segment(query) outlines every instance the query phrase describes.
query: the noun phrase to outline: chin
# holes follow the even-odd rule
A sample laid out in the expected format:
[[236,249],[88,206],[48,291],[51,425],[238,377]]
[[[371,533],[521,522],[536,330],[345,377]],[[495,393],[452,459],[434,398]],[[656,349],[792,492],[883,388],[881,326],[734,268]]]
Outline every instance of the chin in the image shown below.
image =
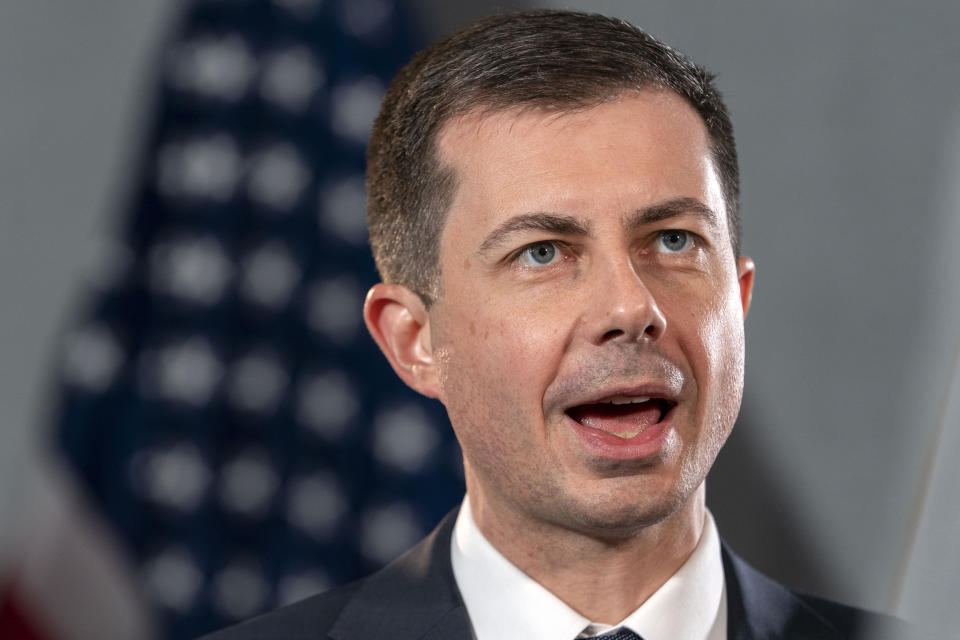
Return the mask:
[[569,527],[596,538],[612,540],[634,536],[638,531],[665,521],[683,508],[689,499],[692,492],[683,491],[679,486],[664,490],[640,490],[631,483],[617,483],[624,485],[616,487],[592,498],[589,502],[584,503],[582,498],[569,506],[567,513],[562,516]]

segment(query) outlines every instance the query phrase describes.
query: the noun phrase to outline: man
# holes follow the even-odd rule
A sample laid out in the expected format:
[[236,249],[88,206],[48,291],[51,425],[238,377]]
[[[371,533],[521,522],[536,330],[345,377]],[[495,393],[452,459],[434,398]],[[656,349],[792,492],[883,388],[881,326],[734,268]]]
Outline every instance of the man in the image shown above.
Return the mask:
[[849,638],[865,627],[867,614],[790,591],[753,571],[722,545],[705,503],[704,479],[736,419],[743,391],[744,321],[753,290],[754,264],[739,252],[737,161],[730,119],[708,72],[626,22],[600,16],[558,11],[535,11],[487,18],[423,51],[397,76],[385,99],[368,152],[370,242],[383,280],[368,293],[363,315],[371,333],[399,376],[414,389],[444,403],[464,454],[467,498],[423,543],[376,575],[228,630],[214,638],[536,638],[564,640],[610,633],[609,638]]

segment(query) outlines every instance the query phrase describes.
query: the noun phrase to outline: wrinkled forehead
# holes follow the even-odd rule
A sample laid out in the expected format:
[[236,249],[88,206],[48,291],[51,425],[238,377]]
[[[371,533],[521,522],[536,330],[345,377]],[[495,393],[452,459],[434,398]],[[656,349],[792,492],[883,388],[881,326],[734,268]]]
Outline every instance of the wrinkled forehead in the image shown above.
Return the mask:
[[[682,114],[685,120],[685,128],[698,137],[702,147],[709,151],[711,147],[706,123],[687,99],[670,89],[653,84],[635,89],[622,89],[592,98],[559,105],[544,105],[534,101],[527,103],[503,105],[486,103],[457,110],[440,123],[433,137],[431,153],[441,169],[456,172],[463,169],[464,159],[469,157],[491,137],[495,136],[506,147],[500,150],[505,154],[517,151],[518,146],[529,143],[531,131],[539,130],[546,136],[563,134],[566,129],[581,127],[584,123],[613,117],[612,111],[603,107],[613,104],[626,105],[632,112],[630,125],[640,121],[652,129],[658,127],[660,118]],[[649,109],[650,105],[655,103],[668,106],[666,110]]]
[[[509,181],[511,177],[528,180],[538,177],[537,171],[589,169],[601,177],[607,172],[613,177],[621,167],[616,163],[627,164],[655,175],[664,169],[663,164],[698,167],[712,157],[709,136],[701,117],[682,97],[671,91],[650,89],[640,92],[629,92],[599,103],[566,109],[553,109],[524,105],[503,109],[477,108],[448,119],[437,133],[435,147],[436,161],[446,170],[452,172],[458,187],[494,177],[494,182]],[[652,164],[637,163],[639,158],[651,158]],[[637,174],[637,181],[646,180],[646,175]],[[608,165],[598,166],[598,160],[606,161]]]
[[629,96],[650,93],[673,93],[656,85],[640,90],[628,90],[618,89],[607,94],[560,104],[543,104],[537,101],[503,104],[493,102],[453,108],[451,114],[440,123],[435,134],[433,147],[437,158],[445,166],[452,167],[458,153],[469,147],[472,141],[485,133],[489,133],[498,127],[512,127],[521,122],[549,124],[568,120],[573,116],[589,112],[606,103],[617,101]]
[[[449,225],[483,226],[483,221],[476,214],[468,217],[453,215],[466,196],[476,204],[478,191],[492,207],[522,205],[516,198],[531,200],[531,205],[559,201],[564,191],[587,202],[595,192],[607,191],[606,180],[655,188],[659,182],[666,186],[677,184],[677,171],[691,174],[690,182],[706,182],[709,190],[710,205],[725,218],[727,212],[706,126],[698,112],[683,97],[670,90],[653,87],[640,91],[622,92],[599,102],[562,109],[523,105],[506,108],[477,107],[448,119],[435,137],[436,162],[450,175],[452,191],[440,236],[448,236]],[[517,187],[523,183],[536,185],[542,192]],[[625,173],[628,166],[634,173]]]

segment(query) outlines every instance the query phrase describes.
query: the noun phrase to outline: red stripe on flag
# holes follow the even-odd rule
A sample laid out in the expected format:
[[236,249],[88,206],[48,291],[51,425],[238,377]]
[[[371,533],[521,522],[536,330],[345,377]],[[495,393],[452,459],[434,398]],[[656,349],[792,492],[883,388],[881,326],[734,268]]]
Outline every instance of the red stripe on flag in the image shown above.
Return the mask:
[[40,631],[32,622],[29,616],[20,605],[15,589],[9,588],[0,593],[0,638],[7,640],[53,640]]

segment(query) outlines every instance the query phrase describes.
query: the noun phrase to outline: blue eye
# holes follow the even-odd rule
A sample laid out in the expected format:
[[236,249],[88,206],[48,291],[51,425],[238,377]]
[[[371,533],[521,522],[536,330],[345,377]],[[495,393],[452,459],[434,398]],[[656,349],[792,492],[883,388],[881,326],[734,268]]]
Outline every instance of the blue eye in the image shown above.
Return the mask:
[[682,251],[688,247],[691,243],[690,234],[682,230],[667,230],[660,232],[659,239],[660,246],[668,252],[677,253]]
[[525,266],[545,266],[551,264],[557,256],[558,252],[556,245],[551,242],[539,242],[523,249],[518,257],[521,264]]

